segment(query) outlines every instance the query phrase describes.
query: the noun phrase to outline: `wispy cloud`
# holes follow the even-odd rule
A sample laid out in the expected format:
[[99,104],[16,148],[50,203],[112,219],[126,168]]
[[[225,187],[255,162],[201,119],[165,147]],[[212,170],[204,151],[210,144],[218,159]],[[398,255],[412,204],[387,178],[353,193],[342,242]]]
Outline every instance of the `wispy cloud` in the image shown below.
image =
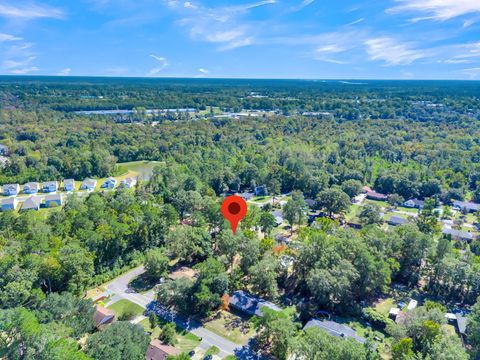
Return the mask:
[[5,60],[3,63],[3,68],[8,69],[6,70],[20,67],[25,67],[31,64],[36,58],[35,56],[32,56],[23,60]]
[[476,67],[478,68],[473,68],[463,69],[463,73],[468,76],[472,79],[475,79],[479,77],[480,75],[480,67]]
[[65,13],[61,10],[57,8],[52,7],[45,5],[41,5],[30,2],[31,3],[20,5],[15,3],[4,2],[0,3],[0,17],[10,18],[14,18],[27,20],[41,18],[54,18],[61,19],[65,18]]
[[26,68],[21,68],[10,70],[10,73],[16,75],[22,75],[27,74],[32,72],[36,72],[40,70],[38,67],[34,66]]
[[19,37],[18,37],[8,34],[4,33],[0,33],[0,42],[15,41],[19,41],[23,39]]
[[247,14],[255,9],[277,3],[277,0],[268,0],[249,3],[245,4],[220,7],[207,7],[199,3],[175,1],[170,0],[165,2],[169,7],[181,14],[182,18],[176,23],[188,29],[190,35],[193,39],[213,43],[218,43],[218,50],[228,50],[248,46],[254,44],[258,30],[258,24],[253,25],[249,20],[245,18]]
[[55,75],[60,76],[66,76],[70,75],[70,74],[72,70],[71,68],[66,68],[61,70]]
[[417,12],[424,14],[423,16],[419,16],[412,19],[415,22],[423,20],[436,20],[443,21],[468,14],[480,13],[480,1],[476,0],[395,0],[399,5],[386,9],[387,13],[394,13]]
[[303,0],[302,2],[297,5],[292,7],[292,11],[299,11],[310,5],[316,1],[314,0]]
[[378,38],[373,38],[366,41],[365,40],[366,50],[371,60],[383,61],[388,65],[408,65],[419,59],[427,57],[426,52],[420,49],[415,49],[413,44],[400,42],[390,37],[380,37]]
[[152,54],[152,55],[149,56],[151,57],[159,62],[159,65],[151,69],[146,75],[146,76],[151,77],[156,76],[162,71],[169,66],[169,64],[168,60],[164,57],[157,56]]

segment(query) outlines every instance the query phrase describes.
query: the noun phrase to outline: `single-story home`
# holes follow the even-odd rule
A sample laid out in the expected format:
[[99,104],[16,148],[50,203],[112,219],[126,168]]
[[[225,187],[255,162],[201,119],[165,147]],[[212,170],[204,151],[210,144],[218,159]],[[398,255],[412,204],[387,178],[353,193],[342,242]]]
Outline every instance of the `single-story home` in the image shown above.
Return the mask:
[[137,181],[137,179],[132,177],[131,178],[127,178],[121,181],[120,186],[123,188],[128,188],[128,189],[132,188],[136,185]]
[[20,190],[20,185],[18,184],[5,184],[7,185],[3,185],[3,192],[4,196],[13,196],[19,194]]
[[404,202],[403,204],[405,207],[412,208],[422,209],[424,206],[425,202],[421,200],[414,198],[415,199],[410,199]]
[[365,339],[357,335],[355,331],[351,328],[345,325],[332,321],[328,320],[324,320],[312,319],[304,326],[304,330],[311,327],[317,327],[326,331],[331,335],[336,337],[343,338],[351,338],[361,343],[365,343]]
[[171,356],[178,356],[181,352],[180,350],[168,345],[163,344],[157,339],[153,339],[150,343],[147,349],[145,357],[146,360],[164,360]]
[[101,186],[101,188],[114,189],[117,183],[117,180],[115,178],[111,177],[110,177],[104,181]]
[[393,217],[392,215],[388,221],[388,224],[392,226],[396,226],[401,225],[408,223],[408,220],[399,216],[395,216],[395,214]]
[[254,315],[258,316],[263,317],[262,308],[266,307],[275,311],[282,311],[279,307],[274,304],[263,299],[252,295],[242,290],[238,290],[233,293],[229,299],[229,305],[233,308],[237,310],[252,316]]
[[65,179],[63,183],[64,183],[64,191],[68,192],[76,190],[75,189],[75,180],[73,179]]
[[31,196],[23,202],[21,207],[21,211],[34,210],[38,211],[40,209],[41,203],[41,198],[37,196]]
[[56,181],[51,181],[47,182],[44,182],[42,185],[42,189],[44,193],[48,193],[55,192],[58,190],[58,182]]
[[255,195],[253,192],[244,192],[237,195],[241,197],[246,201],[248,201],[253,199]]
[[50,194],[52,195],[47,195],[45,198],[45,207],[48,208],[58,206],[62,206],[63,202],[63,198],[62,194]]
[[314,199],[308,198],[304,200],[306,201],[305,202],[310,209],[314,209],[316,205],[316,201]]
[[81,190],[93,191],[95,189],[97,182],[97,181],[93,179],[88,179],[87,177],[82,183],[80,187]]
[[115,315],[113,311],[104,307],[97,305],[95,311],[94,317],[95,327],[98,329],[103,326],[107,325],[111,323],[115,320]]
[[400,308],[396,307],[392,307],[389,312],[389,316],[394,322],[399,314],[400,314],[401,310]]
[[23,192],[26,194],[37,194],[40,188],[40,184],[37,182],[29,182],[23,185]]
[[387,200],[387,195],[379,193],[375,191],[367,191],[366,196],[367,199],[379,201],[383,201]]
[[465,202],[457,200],[454,200],[453,203],[453,207],[458,210],[462,210],[461,211],[465,210],[469,212],[475,212],[480,211],[480,204],[475,203],[471,202]]
[[408,304],[407,309],[409,311],[410,311],[416,308],[418,304],[418,301],[413,299],[411,299]]
[[263,185],[255,187],[254,194],[255,192],[255,196],[267,196],[268,194],[267,186],[266,185]]
[[6,145],[0,144],[0,155],[8,155],[9,153],[9,149]]
[[452,239],[464,241],[469,242],[473,241],[475,237],[473,233],[454,229],[448,227],[444,227],[442,231],[443,235],[451,236]]
[[17,207],[18,203],[18,199],[15,197],[9,197],[11,198],[6,198],[1,200],[1,211],[15,210]]

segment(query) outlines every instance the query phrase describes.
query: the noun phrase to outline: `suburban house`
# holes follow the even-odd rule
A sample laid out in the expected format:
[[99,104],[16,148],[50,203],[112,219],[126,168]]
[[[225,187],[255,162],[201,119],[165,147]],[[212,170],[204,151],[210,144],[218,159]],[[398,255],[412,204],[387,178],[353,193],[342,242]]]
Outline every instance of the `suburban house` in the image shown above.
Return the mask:
[[48,181],[50,182],[45,182],[42,184],[42,188],[44,193],[49,193],[56,192],[58,189],[58,182],[56,181]]
[[75,183],[74,179],[65,179],[64,182],[64,191],[68,192],[76,190],[75,189]]
[[137,181],[137,179],[132,177],[133,178],[127,178],[123,180],[120,182],[120,186],[123,188],[128,188],[128,189],[132,188],[136,185]]
[[95,327],[98,329],[113,322],[115,319],[115,315],[113,311],[99,305],[97,305],[95,311],[94,317]]
[[95,189],[97,182],[97,181],[93,179],[88,179],[87,177],[82,183],[80,187],[80,191],[81,190],[93,191]]
[[21,211],[34,210],[39,210],[41,205],[41,198],[36,196],[31,196],[23,202],[21,207]]
[[455,209],[462,211],[472,212],[476,212],[480,210],[480,204],[478,204],[471,202],[464,202],[462,201],[454,200],[453,203],[454,210]]
[[359,336],[357,336],[355,331],[351,328],[347,326],[333,321],[327,320],[322,320],[312,319],[304,326],[304,330],[311,327],[317,327],[328,332],[330,335],[341,338],[351,338],[361,343],[365,343],[365,339]]
[[314,209],[316,206],[316,201],[314,199],[308,198],[304,200],[306,201],[305,202],[310,209]]
[[111,177],[110,177],[104,181],[101,186],[101,188],[114,189],[117,183],[117,180],[115,178]]
[[266,185],[260,185],[262,186],[257,186],[254,191],[256,197],[257,196],[266,196],[268,195],[268,191]]
[[248,201],[253,199],[255,195],[253,192],[244,192],[237,195],[241,197],[246,201]]
[[400,308],[396,307],[392,307],[389,312],[389,318],[395,321],[398,315],[400,314],[401,310]]
[[260,298],[254,296],[244,291],[240,290],[239,291],[235,291],[229,299],[229,305],[233,308],[249,315],[263,316],[262,308],[266,307],[275,311],[282,311],[279,307],[272,303]]
[[50,194],[52,195],[47,195],[45,198],[45,207],[48,208],[58,206],[62,206],[63,202],[63,198],[62,194]]
[[30,182],[23,185],[23,192],[26,194],[34,194],[38,193],[40,188],[40,184],[37,182]]
[[283,224],[284,220],[283,216],[283,212],[280,210],[275,210],[277,211],[273,211],[272,213],[273,217],[274,215],[276,226],[279,226]]
[[378,201],[383,201],[387,200],[387,195],[379,193],[375,191],[367,191],[366,196],[367,199]]
[[424,204],[425,202],[421,200],[414,198],[416,199],[410,199],[404,202],[403,204],[405,207],[412,208],[422,209],[424,206]]
[[179,355],[181,352],[180,350],[175,348],[175,347],[163,344],[157,339],[153,339],[150,343],[147,349],[145,357],[146,360],[164,360],[168,358],[166,357]]
[[0,155],[4,155],[5,156],[9,154],[9,148],[6,146],[2,144],[0,144]]
[[11,196],[19,194],[20,190],[20,185],[18,184],[5,184],[7,185],[3,185],[3,192],[4,196]]
[[2,199],[1,202],[1,211],[15,210],[17,207],[18,203],[18,199],[16,197],[12,197],[10,198]]
[[470,242],[474,240],[474,234],[470,232],[463,231],[454,229],[448,227],[444,227],[442,231],[443,235],[451,236],[452,239]]
[[392,226],[396,226],[401,225],[408,223],[408,220],[399,216],[395,216],[395,214],[393,217],[392,215],[388,221],[388,224]]

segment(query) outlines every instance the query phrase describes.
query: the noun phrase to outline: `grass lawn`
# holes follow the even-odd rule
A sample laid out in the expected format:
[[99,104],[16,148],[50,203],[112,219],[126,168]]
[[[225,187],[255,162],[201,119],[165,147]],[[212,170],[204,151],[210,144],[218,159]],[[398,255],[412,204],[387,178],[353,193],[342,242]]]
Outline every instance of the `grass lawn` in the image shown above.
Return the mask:
[[114,311],[117,318],[120,318],[125,312],[129,311],[134,314],[136,315],[140,315],[144,313],[144,309],[140,306],[126,299],[122,299],[109,306],[108,308]]
[[359,221],[358,217],[361,212],[362,208],[362,206],[356,204],[352,204],[349,211],[345,216],[346,221],[351,222],[357,222]]
[[214,346],[211,347],[206,351],[205,356],[212,355],[216,355],[220,353],[220,351],[218,347]]
[[259,197],[254,197],[251,201],[255,202],[264,203],[271,199],[271,197],[269,196],[257,196]]
[[396,303],[394,299],[392,298],[388,298],[384,300],[383,300],[376,305],[375,308],[376,311],[388,317],[390,309],[396,305]]
[[124,174],[130,172],[136,173],[140,181],[144,181],[149,180],[153,173],[153,169],[159,165],[163,162],[151,161],[133,161],[135,162],[118,163],[116,170],[117,174]]
[[400,211],[416,214],[418,213],[418,209],[414,208],[402,207],[397,207],[397,210]]
[[208,322],[204,323],[204,327],[220,336],[238,344],[243,344],[247,342],[247,340],[255,334],[255,332],[250,326],[249,321],[239,316],[226,311],[220,311]]
[[[201,340],[199,337],[183,329],[176,327],[176,333],[177,331],[175,347],[183,352],[189,352],[195,348],[200,344]],[[145,331],[151,333],[151,339],[157,339],[162,329],[158,326],[153,329],[150,327],[150,323],[148,318],[147,318],[138,323],[143,327]],[[160,326],[164,325],[167,322],[160,318]]]

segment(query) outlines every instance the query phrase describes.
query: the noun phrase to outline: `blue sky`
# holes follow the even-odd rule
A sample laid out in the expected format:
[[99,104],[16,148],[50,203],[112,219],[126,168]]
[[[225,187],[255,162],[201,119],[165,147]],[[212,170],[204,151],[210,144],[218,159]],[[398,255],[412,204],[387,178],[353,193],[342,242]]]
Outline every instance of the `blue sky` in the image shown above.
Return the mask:
[[0,0],[0,74],[180,77],[294,78],[397,79],[480,79],[480,0],[287,0],[230,1],[210,0],[66,0]]

